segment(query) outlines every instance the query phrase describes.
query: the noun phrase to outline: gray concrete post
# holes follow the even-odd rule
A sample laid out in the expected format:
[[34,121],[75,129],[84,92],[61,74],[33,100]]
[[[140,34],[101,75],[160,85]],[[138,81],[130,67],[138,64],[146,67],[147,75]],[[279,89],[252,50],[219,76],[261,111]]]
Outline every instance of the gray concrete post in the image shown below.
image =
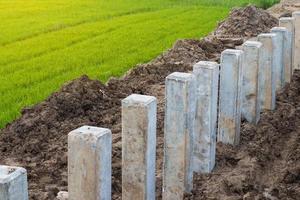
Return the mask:
[[237,145],[239,143],[240,137],[241,109],[242,100],[241,99],[242,77],[243,71],[242,73],[244,55],[243,51],[239,50],[229,50],[229,49],[222,52],[221,57],[220,83],[219,113],[218,130],[218,141],[227,144]]
[[108,129],[88,126],[84,126],[69,133],[68,138],[68,188],[69,200],[77,200],[81,199],[88,200],[111,200],[111,166],[112,138],[111,131]]
[[[290,42],[291,48],[290,52],[287,52],[285,53],[288,54],[290,53],[291,61],[291,74],[293,74],[295,66],[294,56],[295,42],[295,21],[293,17],[283,17],[282,19],[281,17],[279,23],[280,27],[284,27],[290,32],[291,36]],[[285,49],[288,48],[287,46]],[[286,78],[288,78],[287,76]]]
[[25,169],[20,167],[14,167],[10,166],[0,165],[0,199],[3,200],[28,200],[28,190],[27,177],[27,173]]
[[193,185],[193,170],[192,166],[194,133],[194,127],[196,103],[195,93],[196,89],[195,78],[193,74],[175,72],[169,75],[166,79],[166,106],[164,134],[164,156],[163,179],[163,192],[162,196],[164,200],[182,200],[183,198],[184,192],[191,192]]
[[275,27],[271,29],[271,33],[275,33],[277,36],[277,41],[275,44],[274,48],[278,50],[274,53],[276,53],[274,66],[275,68],[276,90],[276,91],[280,90],[285,84],[284,67],[284,50],[283,52],[284,46],[284,42],[285,34],[287,34],[287,29],[283,27]]
[[156,112],[157,102],[155,97],[135,94],[133,94],[123,100],[122,101],[122,200],[129,200],[135,199],[144,200],[155,200],[155,170],[156,148]]
[[259,96],[261,109],[273,110],[275,109],[276,101],[276,88],[275,69],[274,64],[277,49],[273,47],[277,41],[276,38],[276,34],[269,33],[267,34],[260,34],[258,37],[258,41],[262,43],[262,53],[261,66],[259,76],[259,89],[260,91]]
[[283,59],[284,65],[283,71],[284,79],[285,83],[290,83],[292,78],[292,70],[293,72],[292,61],[293,57],[292,56],[292,34],[291,32],[287,30],[287,31],[284,35],[283,55]]
[[293,12],[293,14],[292,15],[295,21],[294,20],[295,30],[295,41],[294,58],[294,65],[295,69],[300,69],[300,55],[299,57],[300,53],[300,11],[296,11],[298,12]]
[[262,51],[261,52],[262,43],[254,41],[248,41],[243,44],[244,57],[243,72],[242,98],[242,115],[249,123],[257,124],[260,119],[260,114],[261,108],[260,110],[259,91],[260,93],[259,86],[259,77],[261,61],[262,57],[261,55]]
[[211,62],[201,61],[194,65],[193,69],[193,73],[196,78],[196,112],[195,123],[194,146],[194,152],[193,167],[195,172],[202,173],[210,173],[213,169],[215,165],[216,143],[217,112],[218,93],[219,71],[219,64],[215,62]]

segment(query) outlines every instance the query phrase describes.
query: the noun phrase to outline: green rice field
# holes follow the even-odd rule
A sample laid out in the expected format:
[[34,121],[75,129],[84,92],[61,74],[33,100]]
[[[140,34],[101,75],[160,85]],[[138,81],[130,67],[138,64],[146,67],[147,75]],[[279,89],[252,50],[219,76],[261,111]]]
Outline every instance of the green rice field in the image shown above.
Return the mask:
[[214,29],[218,22],[226,17],[233,6],[243,6],[250,3],[263,7],[267,7],[273,4],[275,0],[185,0],[59,0],[0,0],[0,107],[0,127],[4,127],[9,122],[15,119],[20,115],[20,111],[23,107],[35,104],[43,100],[53,92],[57,90],[66,82],[86,74],[94,79],[98,79],[105,82],[112,76],[120,76],[137,64],[149,61],[170,47],[179,38],[199,38],[204,36]]

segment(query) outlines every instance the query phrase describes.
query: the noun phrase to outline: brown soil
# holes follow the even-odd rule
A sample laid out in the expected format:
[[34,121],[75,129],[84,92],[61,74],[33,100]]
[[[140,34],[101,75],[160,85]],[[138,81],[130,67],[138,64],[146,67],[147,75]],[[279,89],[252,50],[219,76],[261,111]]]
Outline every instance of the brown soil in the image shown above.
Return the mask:
[[257,36],[260,33],[266,33],[270,31],[270,28],[274,27],[278,25],[278,20],[270,15],[269,13],[265,12],[261,9],[258,9],[254,6],[249,6],[242,9],[233,9],[229,17],[225,21],[221,22],[215,31],[213,35],[224,37],[230,37],[230,38],[234,37],[249,38]]
[[[209,57],[216,61],[220,53],[225,47],[218,39],[206,39],[201,41],[195,40],[182,40],[177,42],[174,46],[174,48],[157,59],[151,64],[147,64],[139,66],[128,72],[124,78],[120,79],[111,78],[105,86],[98,81],[90,80],[86,75],[68,83],[59,91],[50,96],[47,100],[31,108],[27,108],[22,111],[22,116],[2,130],[0,137],[0,164],[16,165],[25,167],[28,171],[30,199],[38,200],[49,199],[54,199],[58,191],[67,190],[67,134],[71,131],[83,125],[89,125],[103,127],[111,129],[113,134],[113,199],[120,199],[121,187],[121,109],[120,107],[122,99],[133,93],[152,95],[158,97],[158,144],[157,155],[158,196],[160,194],[162,157],[163,133],[164,103],[164,81],[166,76],[175,71],[188,71],[192,69],[192,65],[199,60],[205,60]],[[181,62],[170,64],[176,57],[181,57],[186,63]],[[206,52],[215,52],[210,54]]]
[[281,2],[279,4],[275,5],[269,9],[268,10],[272,15],[276,17],[285,16],[291,16],[293,11],[299,11],[300,9],[300,0],[281,0]]
[[[181,40],[176,43],[173,48],[148,64],[138,66],[129,72],[121,79],[112,78],[106,85],[85,76],[70,82],[63,86],[61,90],[53,94],[45,101],[31,108],[23,109],[21,117],[10,124],[0,132],[0,164],[24,166],[28,171],[30,199],[35,200],[54,199],[58,191],[67,189],[67,134],[72,130],[84,125],[89,125],[110,128],[113,134],[113,199],[120,199],[121,189],[121,114],[120,103],[122,99],[133,93],[152,95],[158,97],[158,120],[157,135],[158,139],[157,158],[157,197],[161,196],[161,176],[163,136],[164,102],[164,80],[167,75],[175,71],[188,71],[192,69],[192,65],[200,60],[211,60],[218,61],[221,52],[226,48],[232,48],[242,44],[243,39],[219,39],[226,37],[218,34],[218,37],[210,36],[201,40]],[[271,195],[283,199],[289,195],[290,199],[294,199],[299,192],[299,146],[299,132],[298,108],[300,84],[300,73],[296,72],[292,85],[285,88],[284,92],[279,96],[278,109],[274,112],[264,113],[260,124],[257,128],[244,123],[242,131],[242,144],[236,148],[223,145],[218,145],[217,165],[216,170],[211,175],[195,177],[195,189],[189,199],[240,199],[244,197],[250,199],[254,196],[265,195]],[[244,30],[252,29],[251,37],[257,35],[260,30],[255,29],[258,25],[249,20],[245,20],[252,24],[246,24]],[[264,24],[270,29],[273,25],[274,18],[262,18]],[[253,12],[254,8],[242,9],[241,15],[251,18],[254,16],[242,12]],[[266,11],[255,9],[256,16],[265,16]],[[233,37],[240,38],[240,34]],[[214,196],[208,195],[212,192]],[[253,21],[258,23],[258,19]]]
[[215,170],[210,175],[196,175],[195,177],[193,194],[188,196],[186,199],[214,199],[235,200],[242,199],[246,200],[259,199],[281,200],[290,199],[300,199],[300,115],[300,71],[296,71],[291,84],[286,86],[278,95],[277,100],[277,107],[274,112],[268,111],[264,112],[261,116],[261,120],[257,126],[251,125],[247,123],[243,123],[241,133],[241,144],[236,147],[226,145],[218,144],[217,151],[217,164]]

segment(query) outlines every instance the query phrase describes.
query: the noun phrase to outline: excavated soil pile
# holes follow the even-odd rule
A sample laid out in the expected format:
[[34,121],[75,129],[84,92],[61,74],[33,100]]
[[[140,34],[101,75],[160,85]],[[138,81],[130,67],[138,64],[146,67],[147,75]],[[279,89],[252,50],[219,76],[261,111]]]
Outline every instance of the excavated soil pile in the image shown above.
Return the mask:
[[229,17],[225,21],[221,22],[217,28],[214,33],[217,36],[226,37],[230,37],[234,38],[236,37],[247,38],[254,37],[263,32],[269,32],[270,28],[274,27],[278,25],[278,19],[277,19],[261,9],[257,8],[254,6],[249,6],[243,9],[235,9],[231,12]]
[[[45,101],[33,107],[24,109],[21,117],[2,130],[0,136],[0,164],[24,166],[28,171],[30,199],[35,200],[54,199],[58,191],[67,189],[67,133],[83,125],[90,125],[104,127],[111,129],[113,134],[113,199],[120,199],[121,187],[121,100],[132,93],[152,95],[158,97],[158,120],[157,135],[158,139],[157,150],[157,197],[161,196],[161,176],[163,137],[164,103],[164,81],[166,76],[175,71],[182,71],[186,72],[192,69],[192,65],[200,60],[219,60],[220,54],[225,48],[234,48],[242,43],[243,39],[236,39],[220,40],[213,36],[199,40],[179,40],[174,47],[150,63],[138,66],[129,72],[121,79],[112,78],[105,86],[98,81],[91,80],[85,76],[68,83],[59,91],[53,94]],[[230,192],[240,196],[247,191],[260,192],[254,184],[252,175],[256,172],[245,170],[257,163],[258,173],[263,173],[264,180],[269,189],[268,183],[274,183],[277,189],[269,192],[281,192],[279,185],[285,190],[290,190],[294,180],[299,181],[299,175],[296,169],[291,168],[287,169],[285,178],[282,182],[272,179],[272,172],[277,170],[272,168],[273,161],[279,160],[280,156],[287,158],[295,163],[299,160],[295,151],[291,154],[287,153],[283,155],[275,153],[275,149],[282,147],[291,134],[289,130],[294,130],[297,125],[289,126],[293,121],[286,117],[296,115],[297,111],[284,113],[281,104],[290,105],[292,111],[296,104],[281,103],[283,99],[279,104],[277,114],[267,113],[262,116],[262,124],[267,127],[262,132],[270,131],[266,136],[257,134],[255,128],[247,125],[243,128],[242,144],[238,150],[227,146],[218,146],[218,154],[217,171],[223,166],[237,175],[237,177],[246,177],[240,180],[240,178],[234,179],[230,174],[226,183],[228,187],[226,191],[220,188],[221,193],[226,195]],[[196,183],[199,187],[190,198],[206,195],[210,185],[217,185],[213,187],[218,189],[219,180],[213,181],[214,174],[210,177],[196,177]],[[274,131],[284,126],[289,127],[284,134]],[[264,15],[265,11],[257,9],[257,16]],[[289,91],[297,98],[296,89]],[[256,21],[267,25],[271,28],[274,24]],[[282,95],[282,99],[289,96],[288,92]],[[241,149],[248,153],[238,154]],[[272,133],[275,137],[265,138]],[[295,144],[291,138],[290,147]],[[259,174],[255,174],[255,178],[260,178]],[[268,162],[264,163],[262,161],[270,161],[270,166]],[[251,16],[241,13],[242,16]],[[261,183],[257,186],[263,187]],[[240,181],[241,185],[235,182]],[[295,122],[297,118],[293,118]]]
[[[220,51],[215,52],[218,48],[220,50],[225,48],[226,47],[226,43],[224,43],[217,39],[213,37],[208,37],[198,41],[200,40],[181,40],[177,41],[173,47],[169,50],[160,56],[159,56],[151,62],[152,65],[177,64],[182,64],[191,66],[195,63],[200,60],[209,60],[207,59],[214,60],[218,60]],[[242,40],[237,42],[242,43]]]
[[279,3],[268,9],[268,10],[273,16],[278,17],[282,16],[287,17],[292,15],[292,12],[300,10],[300,0],[281,0],[280,3]]
[[[28,171],[30,198],[35,200],[54,199],[58,191],[63,190],[67,190],[67,134],[71,131],[83,125],[89,125],[103,127],[111,129],[113,134],[113,199],[120,199],[121,189],[121,100],[131,94],[135,93],[152,95],[158,98],[158,148],[157,152],[158,156],[157,164],[158,178],[158,188],[161,189],[160,172],[162,161],[163,129],[164,105],[164,81],[166,76],[175,71],[188,71],[192,69],[192,64],[200,60],[205,60],[209,58],[217,60],[220,53],[225,47],[221,42],[206,39],[201,41],[191,40],[178,41],[172,50],[163,56],[163,60],[139,66],[128,72],[124,78],[120,79],[111,78],[106,85],[94,80],[90,80],[86,75],[67,84],[59,91],[50,96],[47,100],[31,108],[27,108],[22,111],[22,116],[2,130],[0,137],[0,164],[24,166]],[[170,64],[172,59],[178,56],[187,63],[180,62],[175,64]],[[175,56],[170,52],[174,52]]]
[[278,94],[277,103],[277,109],[273,112],[269,111],[265,112],[261,115],[261,120],[257,126],[244,123],[241,132],[241,144],[237,147],[226,146],[218,143],[217,152],[217,166],[213,173],[209,175],[196,175],[193,194],[189,196],[185,199],[208,199],[237,200],[241,199],[246,200],[262,199],[275,200],[284,200],[299,199],[300,195],[300,101],[300,71],[296,71],[294,75],[292,83],[288,85]]

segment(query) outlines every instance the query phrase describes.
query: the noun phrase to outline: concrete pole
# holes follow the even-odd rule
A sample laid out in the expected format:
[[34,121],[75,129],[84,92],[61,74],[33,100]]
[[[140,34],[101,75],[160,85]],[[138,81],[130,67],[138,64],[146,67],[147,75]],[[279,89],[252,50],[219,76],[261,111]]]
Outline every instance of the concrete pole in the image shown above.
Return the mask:
[[175,72],[169,75],[166,79],[166,106],[164,138],[164,156],[163,179],[163,195],[162,193],[163,200],[182,200],[185,192],[191,192],[193,185],[193,170],[192,166],[194,133],[194,127],[196,103],[195,93],[196,89],[195,78],[193,74]]
[[[293,74],[295,66],[295,60],[294,56],[295,52],[295,21],[293,17],[283,17],[282,19],[281,17],[279,23],[280,27],[284,27],[290,32],[291,36],[291,50],[290,56],[292,57],[291,60],[291,64],[292,68],[291,71],[292,73],[290,74]],[[289,53],[288,51],[287,54]]]
[[294,20],[295,30],[295,41],[294,58],[294,65],[295,69],[300,69],[300,55],[299,57],[300,53],[300,11],[296,11],[298,12],[293,12],[293,14],[292,15],[295,21]]
[[3,200],[28,200],[28,190],[27,177],[27,173],[25,169],[20,167],[15,167],[0,165],[0,199]]
[[287,33],[287,29],[283,27],[275,27],[271,29],[271,33],[275,33],[277,36],[278,37],[274,47],[274,48],[278,50],[274,52],[276,53],[274,67],[275,67],[275,71],[276,87],[276,91],[280,90],[285,84],[284,67],[284,50],[283,52],[284,46],[284,38],[287,36],[285,36]]
[[275,43],[277,42],[277,38],[276,34],[269,33],[267,34],[260,34],[258,37],[258,41],[262,43],[262,48],[261,52],[262,52],[261,66],[259,76],[259,89],[260,91],[259,96],[261,109],[273,110],[275,109],[276,101],[276,87],[275,70],[274,63],[277,49],[274,48]]
[[111,176],[112,138],[111,131],[108,129],[88,126],[84,126],[69,133],[68,138],[68,188],[69,200],[77,200],[81,199],[88,200],[111,200]]
[[293,57],[292,56],[292,34],[291,32],[287,30],[287,31],[284,35],[283,55],[283,57],[284,67],[283,72],[285,84],[288,83],[290,83],[292,78],[292,70],[293,72],[292,61]]
[[262,51],[261,52],[262,43],[254,41],[248,41],[243,44],[244,57],[243,72],[242,98],[242,115],[249,123],[257,124],[260,119],[260,109],[259,92],[260,94],[259,85],[259,77],[261,61],[262,57],[261,55]]
[[135,199],[144,200],[155,200],[155,170],[156,148],[156,118],[157,102],[155,97],[142,95],[133,94],[122,101],[122,200],[129,200]]
[[193,69],[193,73],[196,78],[196,114],[195,121],[194,148],[194,152],[193,167],[195,172],[202,173],[210,173],[213,169],[215,165],[216,143],[217,112],[218,93],[219,71],[219,64],[215,62],[211,62],[201,61],[194,65]]
[[220,90],[219,111],[218,134],[218,141],[226,144],[230,144],[235,145],[239,144],[240,136],[241,110],[241,106],[242,102],[241,98],[242,78],[242,71],[244,55],[243,51],[239,50],[229,50],[229,49],[222,52],[221,57],[220,83]]
[[284,66],[283,70],[284,78],[285,83],[290,83],[291,81],[292,76],[293,72],[293,46],[294,26],[294,19],[290,17],[286,18],[280,18],[280,24],[284,25],[282,27],[286,28],[287,31],[286,32],[284,35],[283,44],[283,60]]

